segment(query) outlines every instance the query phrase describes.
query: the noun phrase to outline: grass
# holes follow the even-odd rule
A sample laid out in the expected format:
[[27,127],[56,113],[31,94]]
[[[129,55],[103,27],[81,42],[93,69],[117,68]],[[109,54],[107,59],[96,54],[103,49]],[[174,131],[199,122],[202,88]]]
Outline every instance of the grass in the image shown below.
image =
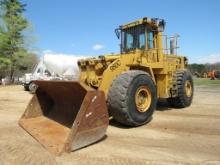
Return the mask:
[[220,88],[220,80],[218,79],[214,80],[210,80],[210,78],[194,78],[194,82],[195,86],[202,86],[200,85],[209,86],[219,86]]

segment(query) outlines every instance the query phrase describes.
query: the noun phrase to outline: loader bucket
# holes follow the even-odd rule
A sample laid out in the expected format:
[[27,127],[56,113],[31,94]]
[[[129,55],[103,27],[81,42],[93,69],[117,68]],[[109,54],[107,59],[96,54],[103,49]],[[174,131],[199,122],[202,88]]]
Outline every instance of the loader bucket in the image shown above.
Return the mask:
[[70,81],[35,81],[34,83],[38,85],[36,92],[31,100],[28,105],[24,113],[19,121],[19,125],[31,135],[44,146],[47,150],[56,155],[59,155],[64,152],[68,152],[76,150],[89,145],[102,139],[105,135],[106,131],[109,121],[104,92],[91,89],[82,85],[78,82]]

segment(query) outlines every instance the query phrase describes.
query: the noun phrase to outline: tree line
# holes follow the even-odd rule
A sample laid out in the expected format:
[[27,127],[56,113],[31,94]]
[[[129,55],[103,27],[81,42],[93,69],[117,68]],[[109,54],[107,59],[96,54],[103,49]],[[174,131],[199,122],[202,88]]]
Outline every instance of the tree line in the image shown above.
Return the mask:
[[205,73],[207,73],[214,70],[216,71],[220,71],[220,63],[210,64],[209,63],[205,64],[199,64],[193,63],[195,64],[190,64],[189,63],[188,68],[191,72],[193,74],[197,73],[201,75]]
[[16,76],[20,76],[24,73],[26,72],[30,72],[38,60],[38,58],[36,54],[30,52],[25,44],[26,37],[25,35],[25,31],[30,25],[29,21],[24,17],[24,13],[26,10],[26,4],[21,3],[19,0],[0,0],[0,79],[4,77],[8,77],[12,83]]

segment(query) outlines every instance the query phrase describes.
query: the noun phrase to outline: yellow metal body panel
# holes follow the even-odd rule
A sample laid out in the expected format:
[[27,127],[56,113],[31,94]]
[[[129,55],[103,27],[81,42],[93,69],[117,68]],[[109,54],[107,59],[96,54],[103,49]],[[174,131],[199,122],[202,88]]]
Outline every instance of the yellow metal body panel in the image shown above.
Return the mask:
[[[124,71],[132,70],[136,69],[137,70],[142,70],[148,72],[152,77],[157,87],[157,94],[159,98],[166,98],[170,97],[169,91],[172,86],[173,81],[172,80],[173,76],[177,69],[185,69],[185,62],[183,57],[177,56],[168,55],[164,55],[164,60],[162,61],[158,60],[157,55],[153,53],[146,52],[142,52],[137,50],[137,51],[127,54],[122,54],[111,56],[105,56],[106,60],[93,59],[93,64],[88,65],[89,63],[84,66],[80,66],[81,70],[80,82],[81,82],[96,89],[104,91],[104,92],[107,97],[108,92],[113,80]],[[110,59],[108,62],[108,58]],[[92,59],[88,59],[88,61],[90,60]]]

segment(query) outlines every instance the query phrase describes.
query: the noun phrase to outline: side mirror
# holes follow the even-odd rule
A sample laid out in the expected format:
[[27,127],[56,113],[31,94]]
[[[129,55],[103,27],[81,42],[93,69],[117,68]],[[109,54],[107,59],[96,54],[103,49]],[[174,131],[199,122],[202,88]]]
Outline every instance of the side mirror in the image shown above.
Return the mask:
[[115,29],[115,33],[118,39],[120,39],[120,28],[116,28],[118,29]]
[[164,20],[160,20],[158,24],[158,30],[159,32],[163,32],[164,31],[166,22]]

